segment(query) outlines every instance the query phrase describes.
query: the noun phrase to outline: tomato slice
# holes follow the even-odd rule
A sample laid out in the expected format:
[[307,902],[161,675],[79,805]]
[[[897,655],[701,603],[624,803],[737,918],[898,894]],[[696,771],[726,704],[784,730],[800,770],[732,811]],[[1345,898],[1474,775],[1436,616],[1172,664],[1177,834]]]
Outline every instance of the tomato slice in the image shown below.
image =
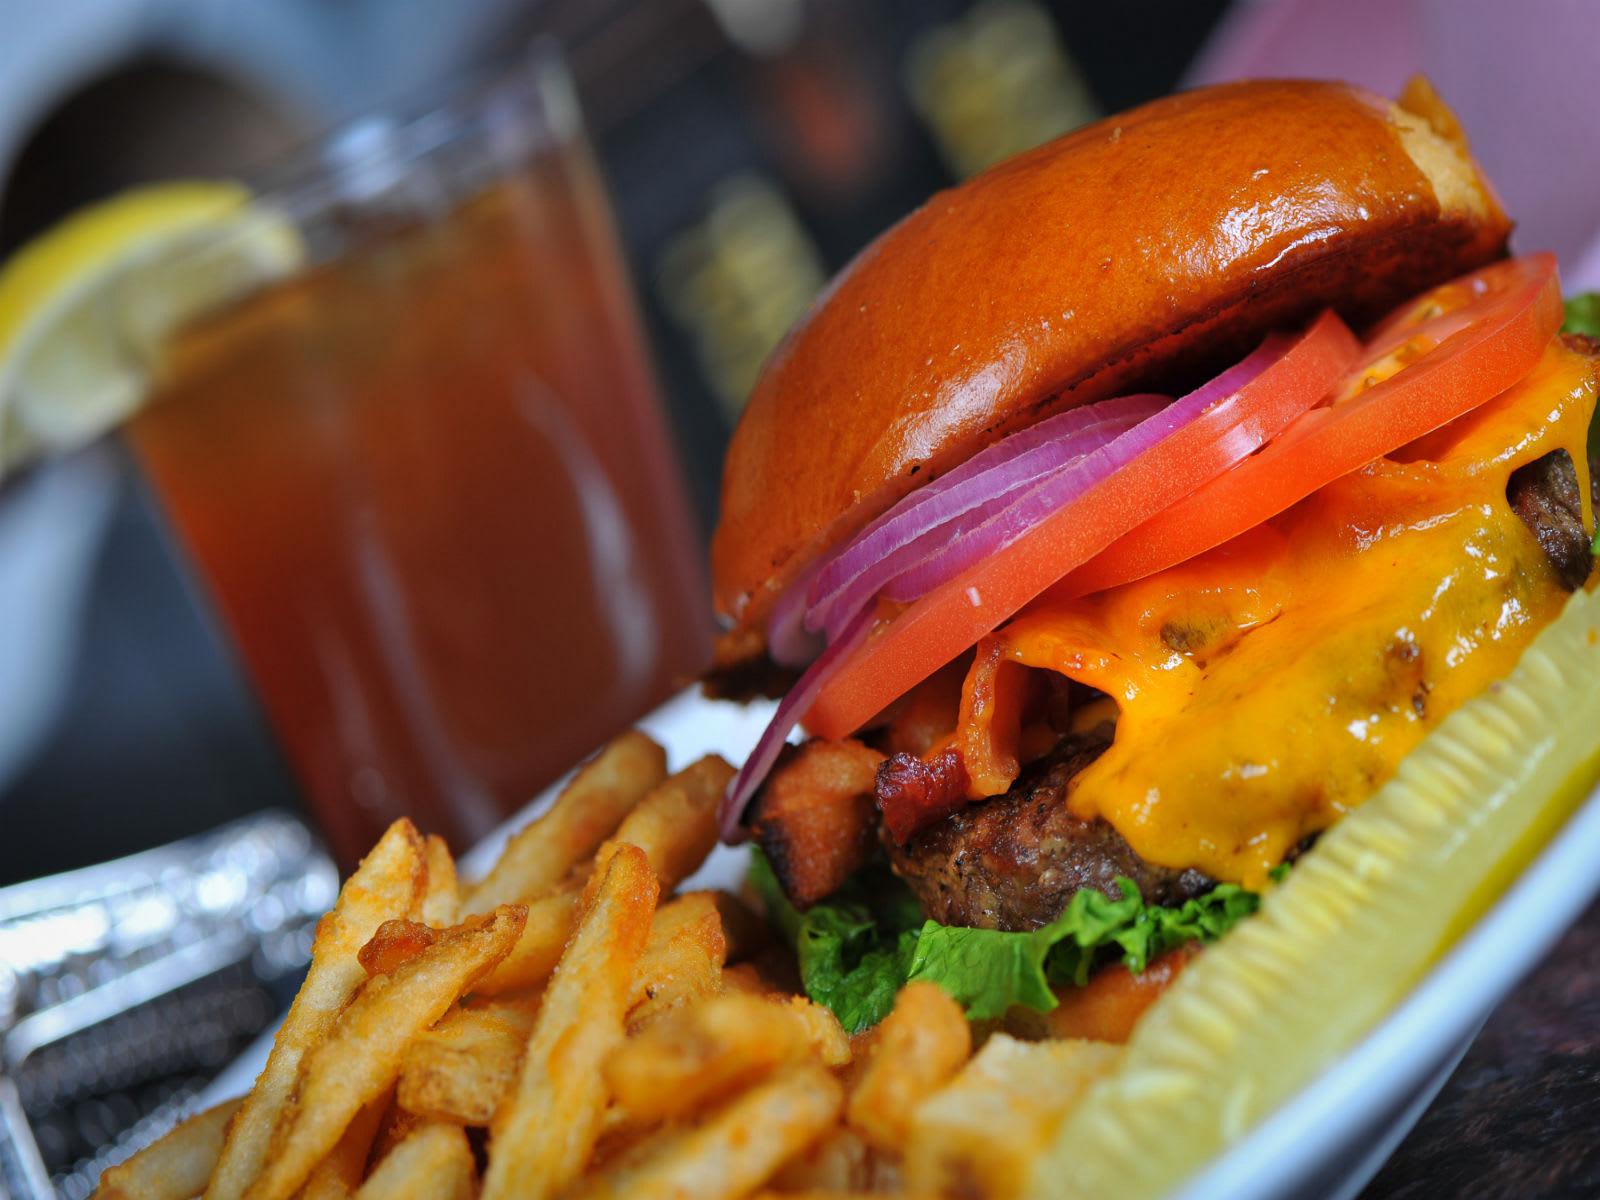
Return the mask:
[[1063,581],[1064,594],[1083,594],[1135,580],[1203,553],[1280,513],[1328,483],[1472,410],[1522,379],[1533,368],[1562,322],[1562,307],[1555,259],[1549,254],[1498,263],[1440,287],[1403,306],[1376,328],[1365,353],[1328,405],[1305,413],[1264,449],[1138,527]]
[[1284,355],[1249,384],[1178,429],[992,555],[908,605],[900,614],[880,623],[820,690],[803,723],[821,737],[845,737],[996,627],[1053,584],[1150,517],[1238,463],[1328,394],[1360,354],[1359,344],[1338,316],[1326,311]]
[[1442,341],[1449,334],[1492,312],[1510,291],[1535,280],[1542,280],[1545,268],[1555,269],[1554,257],[1545,253],[1500,261],[1440,285],[1399,306],[1369,331],[1366,344],[1369,358],[1382,355],[1421,335],[1428,335],[1434,343]]

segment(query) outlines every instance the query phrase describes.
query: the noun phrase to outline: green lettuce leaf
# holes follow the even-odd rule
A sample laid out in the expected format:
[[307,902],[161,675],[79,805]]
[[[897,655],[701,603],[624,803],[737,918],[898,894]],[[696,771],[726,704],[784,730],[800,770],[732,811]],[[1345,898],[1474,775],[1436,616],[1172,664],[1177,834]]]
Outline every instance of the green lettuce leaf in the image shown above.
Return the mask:
[[928,920],[918,937],[908,972],[908,979],[933,981],[949,993],[973,1020],[1000,1017],[1014,1004],[1045,1012],[1056,1005],[1044,964],[1052,951],[1053,925],[1027,934],[940,925]]
[[1177,908],[1146,905],[1131,880],[1118,878],[1119,900],[1092,889],[1079,890],[1060,917],[1034,932],[1016,933],[943,926],[929,920],[924,926],[913,954],[908,979],[930,979],[951,994],[975,1020],[1001,1016],[1014,1004],[1045,1012],[1058,1004],[1051,985],[1084,985],[1097,965],[1120,959],[1134,973],[1142,972],[1150,962],[1187,941],[1214,941],[1258,908],[1259,896],[1228,883]]
[[854,1033],[878,1023],[891,1010],[896,992],[906,982],[923,915],[909,891],[884,868],[867,868],[829,898],[801,914],[786,897],[764,853],[753,848],[750,878],[772,921],[795,949],[803,987],[811,998],[831,1009],[848,1032]]
[[1586,292],[1569,297],[1565,302],[1565,319],[1562,328],[1563,332],[1584,334],[1589,336],[1600,337],[1600,292]]
[[932,981],[948,992],[974,1020],[1000,1017],[1015,1004],[1046,1012],[1058,1004],[1053,987],[1071,983],[1082,985],[1097,966],[1119,960],[1136,973],[1161,955],[1188,941],[1212,942],[1258,908],[1259,896],[1229,883],[1177,907],[1147,906],[1132,881],[1118,879],[1118,899],[1088,888],[1078,892],[1058,919],[1032,932],[1008,932],[947,926],[921,918],[915,900],[901,882],[882,866],[870,867],[833,896],[800,914],[788,901],[763,855],[756,849],[751,877],[775,924],[796,948],[801,980],[809,996],[833,1010],[847,1030],[858,1033],[886,1016],[900,987],[912,979]]

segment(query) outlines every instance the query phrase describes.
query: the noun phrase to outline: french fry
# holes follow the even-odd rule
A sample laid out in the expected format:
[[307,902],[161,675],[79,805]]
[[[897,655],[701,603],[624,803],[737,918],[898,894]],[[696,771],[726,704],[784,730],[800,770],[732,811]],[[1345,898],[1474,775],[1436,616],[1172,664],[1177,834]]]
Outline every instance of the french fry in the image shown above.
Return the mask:
[[641,970],[651,961],[651,956],[662,952],[667,944],[686,933],[696,940],[708,940],[722,952],[726,951],[726,936],[723,930],[723,919],[718,901],[719,893],[711,891],[697,891],[676,895],[663,902],[654,915],[650,935],[640,964]]
[[429,1123],[420,1126],[382,1158],[366,1181],[355,1194],[357,1200],[472,1200],[475,1180],[475,1162],[464,1132],[459,1126],[443,1123]]
[[218,1162],[227,1125],[244,1101],[242,1097],[221,1103],[182,1122],[164,1136],[118,1165],[105,1170],[92,1200],[186,1200],[201,1193]]
[[426,837],[425,849],[427,872],[426,886],[421,902],[421,918],[424,923],[435,928],[444,928],[457,923],[460,904],[458,881],[454,859],[444,839],[431,834]]
[[487,1126],[501,1102],[515,1084],[538,1006],[524,1001],[474,1005],[453,1010],[432,1029],[420,1035],[406,1050],[397,1091],[397,1103],[405,1110],[426,1118],[476,1126]]
[[333,910],[319,921],[309,971],[276,1037],[268,1062],[229,1126],[220,1159],[205,1189],[205,1200],[238,1200],[262,1172],[271,1139],[289,1103],[303,1061],[328,1036],[338,1016],[367,977],[357,955],[384,921],[407,916],[419,899],[426,878],[423,840],[409,820],[395,821],[342,888]]
[[547,989],[526,1051],[516,1091],[497,1116],[492,1131],[482,1200],[540,1200],[559,1192],[578,1176],[593,1149],[602,1124],[607,1097],[599,1066],[623,1037],[623,1023],[636,965],[649,934],[659,888],[643,850],[621,844],[609,856],[591,905],[585,911]]
[[396,1083],[405,1049],[414,1037],[437,1021],[464,992],[514,944],[526,915],[522,906],[504,906],[439,934],[437,942],[390,974],[372,978],[341,1016],[332,1034],[306,1057],[294,1104],[273,1137],[268,1165],[246,1193],[250,1200],[287,1200],[334,1145],[358,1110]]
[[528,917],[522,933],[512,950],[477,986],[477,992],[486,995],[495,995],[538,987],[550,977],[572,932],[580,900],[580,887],[574,887],[532,901],[527,905]]
[[873,1182],[874,1167],[871,1150],[857,1133],[841,1126],[831,1131],[790,1160],[771,1180],[772,1186],[786,1193],[845,1193],[870,1190]]
[[579,770],[548,811],[514,836],[491,871],[467,896],[464,909],[468,914],[487,911],[500,903],[535,900],[558,887],[574,867],[591,856],[631,810],[666,777],[666,752],[640,731],[631,731],[615,739]]
[[960,1007],[937,985],[917,981],[902,988],[888,1017],[881,1024],[870,1056],[850,1096],[846,1121],[875,1148],[896,1153],[904,1149],[911,1115],[916,1105],[950,1079],[971,1054],[971,1029]]
[[746,962],[723,967],[722,976],[722,984],[725,991],[731,993],[742,993],[757,996],[762,996],[775,994],[772,987],[753,963]]
[[642,1152],[622,1154],[613,1166],[581,1182],[571,1193],[573,1200],[679,1200],[683,1197],[718,1200],[742,1197],[766,1182],[782,1165],[822,1135],[837,1120],[843,1101],[842,1087],[827,1070],[813,1063],[796,1063],[728,1103],[699,1126],[686,1131],[670,1131],[668,1135],[641,1147]]
[[[616,845],[633,844],[642,849],[665,894],[700,866],[716,842],[715,809],[734,768],[717,756],[706,756],[655,787],[630,813],[595,858],[601,863]],[[575,889],[584,887],[581,877],[565,879],[557,891],[529,903],[529,921],[516,948],[478,987],[486,995],[540,986],[548,978],[571,935],[577,911],[585,901]],[[597,886],[602,872],[588,872],[588,888]]]
[[623,1141],[661,1120],[685,1119],[784,1064],[809,1057],[832,1067],[850,1062],[850,1041],[832,1013],[803,997],[733,992],[684,1006],[663,1015],[615,1050],[603,1069],[615,1103],[607,1114],[607,1131]]
[[297,1200],[346,1200],[358,1190],[381,1121],[393,1098],[386,1093],[362,1107],[351,1121],[331,1152],[318,1163],[297,1195]]
[[853,1056],[850,1038],[832,1011],[802,995],[789,995],[780,1002],[788,1013],[803,1029],[809,1046],[823,1064],[830,1067],[842,1067],[850,1064]]
[[369,1164],[378,1162],[397,1146],[425,1123],[425,1119],[400,1108],[390,1092],[385,1098],[386,1102],[381,1107],[381,1114],[368,1158]]
[[913,1191],[936,1194],[956,1193],[985,1200],[1021,1195],[1037,1157],[1085,1090],[1114,1067],[1121,1053],[1120,1047],[1084,1041],[1023,1042],[996,1032],[951,1083],[918,1106],[912,1116],[905,1158],[906,1182]]
[[[604,1173],[616,1174],[625,1172],[681,1143],[688,1136],[689,1128],[676,1125],[648,1128],[629,1123],[619,1109],[614,1107],[608,1110],[601,1138],[597,1143],[585,1173],[585,1178],[592,1178]],[[585,1184],[581,1179],[568,1193],[563,1193],[562,1200],[571,1200],[571,1191],[581,1191]]]
[[735,769],[718,755],[707,755],[666,779],[628,814],[609,841],[634,844],[644,851],[665,895],[700,867],[717,842],[716,809]]
[[724,995],[674,1011],[617,1048],[603,1064],[603,1073],[614,1102],[640,1125],[686,1115],[754,1080],[779,1064],[801,1058],[809,1051],[808,1030],[803,1021],[781,1003],[737,993]]
[[369,976],[388,975],[439,941],[440,931],[424,923],[407,919],[395,919],[384,922],[358,953],[358,961]]
[[720,993],[722,968],[729,948],[715,892],[694,892],[677,897],[657,909],[646,945],[636,970],[628,1017],[630,1029],[638,1028],[686,1001]]

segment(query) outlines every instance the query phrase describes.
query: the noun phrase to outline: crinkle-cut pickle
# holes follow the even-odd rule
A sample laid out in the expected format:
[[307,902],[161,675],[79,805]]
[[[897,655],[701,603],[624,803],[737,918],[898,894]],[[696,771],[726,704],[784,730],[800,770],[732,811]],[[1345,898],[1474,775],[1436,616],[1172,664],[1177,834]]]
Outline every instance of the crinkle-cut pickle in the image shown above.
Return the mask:
[[1085,1096],[1035,1169],[1032,1196],[1155,1197],[1168,1193],[1291,1097],[1367,1033],[1501,893],[1587,795],[1600,773],[1600,599],[1581,590],[1530,646],[1507,679],[1454,712],[1403,761],[1395,777],[1324,837],[1264,901],[1260,912],[1199,958],[1145,1016],[1129,1044],[1123,1065]]

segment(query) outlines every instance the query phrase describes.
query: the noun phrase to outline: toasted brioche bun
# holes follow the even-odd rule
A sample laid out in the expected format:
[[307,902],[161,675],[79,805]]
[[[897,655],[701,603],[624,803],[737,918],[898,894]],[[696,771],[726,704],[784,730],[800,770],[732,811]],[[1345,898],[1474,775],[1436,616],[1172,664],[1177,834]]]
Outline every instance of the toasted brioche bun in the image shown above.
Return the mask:
[[712,561],[716,607],[734,626],[719,655],[724,662],[760,652],[762,620],[774,597],[809,561],[908,493],[1005,434],[1066,408],[1132,390],[1189,383],[1247,349],[1265,333],[1331,305],[1350,321],[1364,322],[1411,294],[1503,255],[1510,224],[1462,141],[1453,117],[1424,83],[1408,89],[1404,107],[1344,84],[1266,81],[1222,85],[1169,97],[1080,129],[936,195],[865,249],[831,284],[766,364],[729,446]]

